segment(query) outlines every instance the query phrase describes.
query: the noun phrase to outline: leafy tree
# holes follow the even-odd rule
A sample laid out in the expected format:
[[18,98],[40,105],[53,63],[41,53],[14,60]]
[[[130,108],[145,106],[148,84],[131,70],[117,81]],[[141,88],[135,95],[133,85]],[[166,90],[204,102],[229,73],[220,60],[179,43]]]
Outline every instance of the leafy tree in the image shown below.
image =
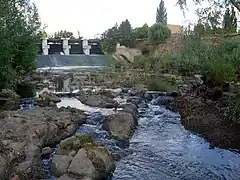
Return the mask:
[[[223,8],[224,6],[233,5],[239,12],[240,10],[240,1],[238,0],[210,0],[208,1],[214,5],[214,7],[212,8],[218,7]],[[184,10],[186,8],[187,4],[187,2],[191,1],[189,0],[177,0],[177,4],[179,4],[180,8]],[[200,4],[204,1],[202,0],[190,0],[197,4]]]
[[171,35],[171,33],[170,29],[167,27],[168,26],[162,23],[156,23],[150,27],[148,33],[148,38],[151,43],[156,43],[154,44],[160,43],[165,40]]
[[199,37],[204,36],[206,32],[205,26],[200,22],[202,21],[198,21],[198,22],[194,27],[194,34]]
[[133,34],[134,33],[136,38],[141,39],[149,37],[148,36],[148,30],[149,28],[147,24],[146,23],[141,27],[139,27],[133,30]]
[[116,45],[118,41],[118,26],[116,23],[113,27],[105,31],[102,35],[101,39],[102,43],[103,51],[108,52],[114,52],[116,49]]
[[59,31],[54,33],[54,38],[59,39],[63,38],[67,38],[74,39],[74,37],[73,33],[65,30],[61,30]]
[[129,21],[129,20],[126,19],[126,20],[122,22],[119,26],[118,31],[118,42],[122,45],[128,47],[133,47],[134,45],[134,37],[132,31],[132,27]]
[[36,67],[36,56],[37,50],[36,43],[39,39],[39,36],[38,36],[41,25],[38,14],[36,6],[28,1],[18,0],[10,0],[6,1],[4,0],[0,0],[0,7],[1,11],[0,18],[0,37],[1,41],[0,46],[0,89],[5,88],[13,88],[16,77],[23,75],[35,69]]
[[160,23],[167,24],[167,13],[166,9],[164,5],[164,0],[161,0],[158,9],[157,7],[156,19],[156,23]]
[[229,8],[226,9],[223,19],[223,27],[225,31],[236,32],[237,26],[237,21],[236,14],[233,6],[231,11],[231,13]]

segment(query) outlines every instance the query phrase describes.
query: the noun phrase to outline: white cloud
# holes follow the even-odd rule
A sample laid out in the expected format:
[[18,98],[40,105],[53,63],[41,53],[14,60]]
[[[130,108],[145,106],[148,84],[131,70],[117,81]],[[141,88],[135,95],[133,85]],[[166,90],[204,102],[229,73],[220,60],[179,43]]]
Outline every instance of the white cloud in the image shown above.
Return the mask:
[[[85,0],[87,1],[79,0],[35,0],[39,11],[42,22],[48,26],[47,30],[50,34],[58,30],[65,29],[73,32],[77,35],[77,31],[80,31],[81,35],[87,38],[93,37],[96,33],[101,33],[108,28],[112,26],[117,22],[119,24],[122,20],[129,19],[133,27],[141,26],[145,23],[150,25],[155,22],[156,10],[160,0],[93,0]],[[177,5],[176,7],[176,0],[166,0],[165,3],[167,9],[168,15],[168,24],[177,24],[182,25],[185,20],[181,11]],[[187,12],[187,19],[194,20],[194,13]],[[190,9],[192,9],[193,5],[189,4]]]

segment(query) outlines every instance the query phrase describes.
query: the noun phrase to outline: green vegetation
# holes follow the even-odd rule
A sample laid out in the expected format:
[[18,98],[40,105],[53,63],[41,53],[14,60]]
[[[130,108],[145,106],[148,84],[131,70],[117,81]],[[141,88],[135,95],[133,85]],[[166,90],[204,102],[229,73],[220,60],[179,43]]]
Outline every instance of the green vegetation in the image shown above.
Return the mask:
[[30,3],[29,1],[16,0],[2,1],[0,7],[1,11],[0,20],[0,37],[1,41],[0,48],[0,89],[7,88],[14,88],[15,82],[17,79],[17,77],[24,75],[30,72],[36,68],[36,64],[35,63],[37,50],[36,49],[36,43],[39,38],[38,34],[40,31],[40,23],[36,7],[35,5]]
[[139,58],[132,67],[143,69],[150,72],[172,72],[180,74],[180,75],[189,76],[196,74],[201,74],[207,82],[211,82],[215,85],[219,85],[223,84],[227,82],[237,81],[237,71],[240,66],[240,44],[240,38],[238,37],[227,39],[223,39],[221,43],[218,45],[206,43],[200,39],[194,36],[186,36],[183,41],[184,45],[183,49],[181,53],[169,54],[158,56],[150,56]]
[[167,24],[167,11],[164,5],[164,0],[161,0],[158,9],[157,7],[156,19],[156,23],[160,23]]
[[148,30],[149,28],[147,24],[146,23],[141,27],[139,27],[133,30],[133,32],[135,35],[136,39],[143,39],[148,38]]
[[171,32],[165,24],[161,23],[157,23],[153,25],[149,28],[148,34],[148,38],[149,42],[156,44],[160,43],[166,40],[171,34]]

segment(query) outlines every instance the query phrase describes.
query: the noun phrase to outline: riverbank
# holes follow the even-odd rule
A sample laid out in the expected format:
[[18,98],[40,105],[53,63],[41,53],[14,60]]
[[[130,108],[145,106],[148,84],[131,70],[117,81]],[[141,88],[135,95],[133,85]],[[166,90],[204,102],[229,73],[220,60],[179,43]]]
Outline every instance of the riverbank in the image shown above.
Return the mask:
[[176,97],[172,103],[172,107],[178,110],[182,117],[181,121],[185,128],[191,131],[199,134],[209,141],[210,145],[212,148],[216,146],[222,148],[240,151],[240,126],[239,122],[240,120],[238,104],[238,99],[239,87],[232,87],[235,89],[234,92],[229,92],[228,90],[224,92],[222,88],[208,88],[203,85],[194,89],[182,96]]
[[[163,106],[167,109],[161,110],[153,111],[154,116],[170,117],[175,118],[176,114],[168,115],[169,110],[179,110],[182,117],[181,122],[186,129],[200,134],[210,142],[211,147],[215,146],[230,149],[239,150],[239,125],[235,122],[223,120],[226,109],[223,96],[217,100],[211,99],[218,93],[212,93],[211,97],[205,90],[202,94],[198,93],[203,86],[201,80],[198,76],[194,77],[184,77],[167,74],[157,75],[134,72],[109,74],[89,75],[77,73],[35,73],[28,77],[26,82],[28,81],[35,85],[39,96],[36,100],[34,110],[19,110],[13,105],[20,104],[20,97],[12,92],[8,91],[1,94],[3,102],[8,102],[5,111],[1,112],[1,130],[2,134],[1,144],[2,150],[0,154],[1,159],[2,175],[10,178],[16,175],[20,180],[24,179],[44,179],[46,172],[41,168],[42,156],[47,157],[47,162],[53,165],[48,172],[54,170],[53,174],[60,179],[68,178],[72,179],[82,177],[92,179],[96,177],[106,178],[112,174],[115,168],[114,160],[118,160],[122,157],[111,150],[112,145],[108,146],[109,141],[114,143],[114,147],[128,148],[129,141],[134,134],[138,124],[139,118],[144,116],[149,117],[151,114],[146,113],[149,107],[154,108],[154,106]],[[95,135],[94,131],[103,132],[99,142],[92,139]],[[81,107],[84,111],[66,106],[74,106],[75,101],[81,103]],[[65,104],[60,97],[67,97],[70,104]],[[89,134],[84,134],[76,135],[75,132],[81,130],[81,132],[92,132]],[[89,166],[79,164],[80,161],[89,162]],[[101,114],[103,109],[106,113],[103,117]],[[86,167],[90,168],[91,172],[87,171]],[[62,104],[66,108],[59,108]],[[51,91],[60,93],[52,94]],[[176,119],[170,119],[176,123]],[[68,98],[73,97],[74,101]],[[99,133],[95,138],[99,138]],[[142,112],[141,113],[141,109],[146,109]],[[64,93],[61,91],[70,91]],[[229,96],[225,99],[229,100]],[[153,91],[146,93],[149,90]]]

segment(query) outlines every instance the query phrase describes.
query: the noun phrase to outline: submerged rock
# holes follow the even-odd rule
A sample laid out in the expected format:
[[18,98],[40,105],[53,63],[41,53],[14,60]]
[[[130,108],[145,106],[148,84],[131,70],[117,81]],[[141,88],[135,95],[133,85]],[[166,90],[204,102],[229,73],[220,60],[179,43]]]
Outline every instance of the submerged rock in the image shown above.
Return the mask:
[[2,91],[0,93],[0,110],[16,110],[20,108],[20,96],[16,94],[17,93],[9,89],[2,89]]

